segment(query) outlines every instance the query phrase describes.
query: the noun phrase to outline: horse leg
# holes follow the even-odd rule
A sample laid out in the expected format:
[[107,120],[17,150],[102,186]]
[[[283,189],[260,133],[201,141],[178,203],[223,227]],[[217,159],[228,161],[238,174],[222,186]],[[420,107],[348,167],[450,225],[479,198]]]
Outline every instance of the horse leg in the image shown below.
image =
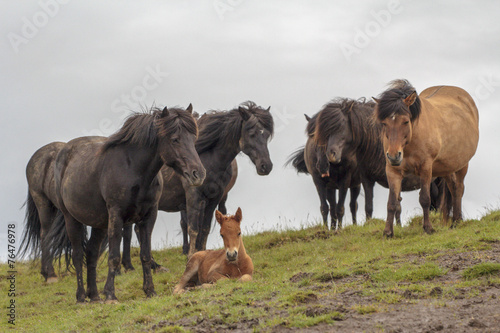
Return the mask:
[[147,297],[156,296],[151,271],[152,262],[151,247],[151,236],[154,225],[156,220],[158,207],[156,205],[149,213],[146,218],[137,225],[139,229],[140,243],[140,257],[142,265],[143,271],[143,289]]
[[206,245],[209,234],[211,229],[212,221],[217,204],[218,201],[213,201],[206,206],[202,220],[201,228],[196,244],[197,251],[202,251],[206,250]]
[[44,277],[47,283],[54,283],[58,280],[54,270],[53,263],[52,265],[53,259],[47,244],[50,240],[48,240],[46,236],[48,233],[51,227],[57,212],[54,206],[48,199],[44,198],[40,198],[37,196],[32,196],[38,211],[41,227],[40,233],[41,255],[41,273]]
[[393,237],[394,235],[393,224],[395,215],[400,205],[399,201],[401,188],[401,183],[403,178],[401,173],[389,166],[386,166],[386,171],[389,187],[389,194],[387,206],[387,218],[385,228],[383,234],[388,237]]
[[183,254],[186,255],[188,254],[189,250],[188,228],[187,214],[185,210],[184,210],[180,212],[181,218],[180,222],[181,228],[183,235]]
[[[328,219],[329,207],[327,201],[327,196],[332,196],[330,192],[323,181],[313,176],[313,180],[316,187],[320,202],[320,210],[322,217],[323,221],[323,225],[328,229]],[[332,225],[332,229],[334,228],[334,224],[336,224],[336,218],[334,221],[333,215],[331,221]],[[335,202],[332,207],[332,202],[333,201],[329,200],[331,208],[335,209]]]
[[[153,269],[156,273],[156,270],[164,271],[168,271],[168,269],[155,262],[154,258],[151,258],[151,269]],[[138,225],[136,224],[135,223],[134,229],[136,236],[139,242],[140,247],[141,246],[140,242],[141,242],[140,234]],[[125,226],[124,229],[125,231]]]
[[361,185],[357,185],[350,188],[350,209],[352,217],[353,225],[357,225],[357,207],[358,207],[357,203],[357,199],[360,193]]
[[96,273],[97,264],[100,253],[100,249],[102,242],[106,235],[106,230],[93,228],[92,227],[91,236],[87,244],[86,254],[87,258],[87,295],[92,302],[101,301],[98,291],[97,287],[96,278],[97,274]]
[[205,256],[206,252],[197,252],[190,258],[186,266],[186,268],[178,284],[174,287],[173,294],[179,294],[183,292],[186,286],[190,281],[197,280],[200,265],[202,261]]
[[120,269],[120,244],[122,239],[123,227],[123,221],[121,212],[115,209],[109,209],[108,237],[109,241],[108,264],[108,274],[104,289],[104,293],[106,297],[106,302],[113,302],[117,301],[115,294],[114,279]]
[[[330,206],[329,212],[330,210],[331,224],[331,229],[335,229],[337,224],[336,205],[336,189],[334,188],[325,188],[326,193],[328,202]],[[328,227],[327,217],[328,211],[326,211],[326,212],[326,217],[325,219],[326,223],[324,224],[327,229]],[[326,209],[328,209],[328,205],[326,205]]]
[[421,187],[419,195],[419,201],[421,205],[423,212],[423,227],[425,232],[429,234],[433,233],[434,230],[430,222],[430,217],[429,217],[431,201],[430,192],[430,186],[432,179],[432,171],[431,167],[427,167],[423,166],[420,172]]
[[336,213],[338,220],[338,229],[342,228],[342,222],[345,210],[344,207],[346,196],[350,181],[350,177],[346,175],[345,179],[339,187],[339,198],[338,203],[336,209]]
[[362,183],[365,195],[365,212],[366,218],[367,220],[372,218],[373,210],[373,198],[374,182],[366,180],[362,180],[364,181]]
[[401,218],[401,214],[402,210],[401,205],[402,198],[400,194],[397,200],[397,203],[395,215],[396,222],[397,226],[401,227],[402,225]]
[[84,253],[82,244],[84,237],[84,230],[85,226],[77,221],[71,216],[67,212],[64,215],[65,220],[66,230],[72,246],[72,258],[75,269],[77,280],[77,289],[76,296],[77,302],[81,303],[85,301],[86,295],[83,280],[83,273],[82,269],[83,265],[83,257]]
[[465,188],[464,183],[464,179],[467,173],[468,169],[468,163],[465,167],[451,175],[446,177],[446,183],[451,193],[452,203],[452,208],[453,214],[451,228],[455,228],[458,221],[462,220],[462,208],[461,210],[462,203],[462,199],[464,192]]
[[[122,264],[125,270],[125,271],[134,270],[136,270],[135,269],[132,264],[131,259],[131,250],[132,228],[132,224],[128,224],[123,227],[123,247]],[[118,271],[117,274],[119,274]]]
[[189,244],[188,259],[196,252],[196,245],[199,232],[199,225],[201,224],[202,214],[205,208],[205,201],[196,193],[191,192],[187,195],[186,206],[186,212],[188,228],[189,240]]

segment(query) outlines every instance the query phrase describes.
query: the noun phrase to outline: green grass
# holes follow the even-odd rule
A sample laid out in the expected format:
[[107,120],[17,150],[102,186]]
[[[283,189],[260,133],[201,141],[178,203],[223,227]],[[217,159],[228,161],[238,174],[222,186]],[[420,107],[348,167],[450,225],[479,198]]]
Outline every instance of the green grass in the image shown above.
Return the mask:
[[[292,328],[311,327],[319,324],[334,325],[346,315],[326,304],[337,296],[355,292],[360,301],[347,306],[347,311],[368,317],[371,313],[386,311],[390,305],[405,301],[404,292],[423,298],[437,298],[431,294],[434,287],[442,287],[442,298],[458,295],[457,288],[467,289],[466,295],[472,297],[476,289],[489,283],[500,283],[500,264],[481,254],[500,241],[500,211],[491,211],[481,219],[464,221],[454,229],[442,224],[437,214],[431,217],[436,233],[428,235],[423,232],[420,217],[412,218],[408,227],[395,227],[395,238],[387,239],[382,236],[384,221],[373,219],[360,226],[349,226],[335,233],[318,226],[306,227],[300,230],[266,232],[245,238],[245,245],[254,262],[255,269],[253,281],[243,284],[236,281],[225,281],[207,289],[195,289],[179,296],[172,296],[172,290],[184,271],[186,260],[179,247],[153,252],[155,259],[170,269],[170,272],[154,274],[155,289],[159,296],[147,300],[142,289],[142,271],[139,260],[139,248],[132,249],[132,257],[136,270],[122,274],[115,279],[116,294],[119,300],[119,304],[106,304],[94,303],[76,304],[76,279],[72,273],[63,275],[57,284],[47,285],[40,276],[40,262],[16,263],[16,330],[30,332],[75,331],[108,332],[123,331],[128,332],[149,330],[154,326],[157,332],[177,332],[196,331],[197,325],[221,325],[227,329],[234,328],[241,322],[253,323],[251,327],[258,331],[271,329],[277,325]],[[440,283],[451,271],[438,260],[444,255],[467,253],[477,256],[481,263],[462,270],[458,278],[445,284]],[[101,257],[98,268],[98,287],[102,292],[107,274],[107,260]],[[0,280],[0,304],[7,305],[11,298],[7,296],[9,281],[4,278]],[[0,332],[11,328],[4,316],[0,324]],[[6,277],[7,267],[4,263],[1,267],[1,276]]]

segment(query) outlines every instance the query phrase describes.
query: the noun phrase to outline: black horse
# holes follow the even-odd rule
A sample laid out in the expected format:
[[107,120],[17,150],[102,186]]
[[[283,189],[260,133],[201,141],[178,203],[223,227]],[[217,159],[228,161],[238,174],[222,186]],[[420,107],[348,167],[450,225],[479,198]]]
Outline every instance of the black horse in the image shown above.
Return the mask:
[[[60,151],[56,158],[54,172],[57,206],[63,212],[67,232],[72,248],[72,257],[77,277],[77,302],[83,302],[87,296],[93,301],[100,300],[96,283],[96,266],[102,242],[107,235],[109,239],[108,277],[104,289],[107,302],[116,300],[114,284],[114,278],[120,266],[120,246],[123,226],[134,223],[138,225],[141,246],[140,255],[144,278],[143,289],[148,297],[155,295],[151,272],[151,234],[157,215],[158,205],[163,187],[163,180],[159,170],[165,165],[171,167],[173,171],[183,176],[184,181],[191,186],[199,186],[204,182],[205,170],[194,147],[198,130],[196,122],[192,116],[191,104],[187,110],[176,108],[155,109],[150,112],[135,114],[128,118],[120,130],[108,138],[100,137],[84,137],[75,139],[67,143]],[[82,269],[85,250],[86,254],[88,292],[85,293]],[[92,232],[85,248],[82,246],[85,226],[92,226]]]
[[[195,251],[205,250],[207,239],[215,209],[223,197],[228,186],[233,176],[233,168],[232,163],[237,155],[242,152],[249,156],[254,164],[259,175],[267,175],[271,172],[273,165],[270,158],[267,145],[273,133],[274,124],[270,109],[265,109],[249,101],[230,111],[214,111],[206,113],[198,119],[199,134],[196,144],[196,149],[207,172],[206,178],[202,186],[194,188],[176,174],[171,168],[165,167],[161,170],[164,181],[164,188],[159,203],[159,209],[168,212],[175,212],[180,211],[183,218],[187,223],[187,229],[190,241],[188,255],[192,255]],[[131,268],[130,252],[131,226],[124,230],[124,241],[123,262],[124,268]]]
[[[342,228],[342,221],[344,214],[344,204],[348,187],[351,195],[350,208],[353,224],[357,224],[357,199],[359,195],[361,182],[359,174],[355,170],[347,158],[339,163],[330,163],[326,156],[325,148],[316,144],[313,139],[316,128],[316,120],[318,112],[312,118],[306,115],[307,124],[306,131],[308,138],[305,146],[294,153],[290,156],[286,164],[290,164],[300,173],[310,174],[317,190],[320,201],[320,209],[324,225],[328,228],[328,214],[330,211],[331,223],[331,229],[335,231],[338,221],[338,227]],[[336,201],[336,190],[339,190],[339,199],[338,204]]]

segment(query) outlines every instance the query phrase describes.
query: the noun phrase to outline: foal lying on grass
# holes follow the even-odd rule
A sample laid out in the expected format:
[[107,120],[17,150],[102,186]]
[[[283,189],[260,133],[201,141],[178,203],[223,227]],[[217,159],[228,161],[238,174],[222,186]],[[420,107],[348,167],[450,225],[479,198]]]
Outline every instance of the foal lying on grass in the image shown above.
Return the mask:
[[224,245],[224,249],[216,250],[209,250],[197,252],[189,259],[184,273],[181,278],[180,282],[175,286],[173,293],[179,294],[185,291],[185,287],[189,284],[195,283],[197,285],[209,286],[210,283],[215,283],[218,279],[237,278],[241,281],[252,281],[253,265],[251,258],[246,253],[241,234],[240,223],[242,219],[242,213],[240,207],[234,216],[224,215],[217,210],[215,214],[217,222],[222,226],[220,233],[223,239]]

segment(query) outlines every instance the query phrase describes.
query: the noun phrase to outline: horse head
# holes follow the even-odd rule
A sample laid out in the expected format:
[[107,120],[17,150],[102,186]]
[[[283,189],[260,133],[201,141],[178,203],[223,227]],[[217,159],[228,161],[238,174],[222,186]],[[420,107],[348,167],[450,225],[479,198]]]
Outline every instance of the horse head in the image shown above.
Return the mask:
[[318,146],[322,146],[329,162],[336,164],[340,163],[342,159],[346,145],[351,141],[352,134],[351,134],[347,116],[343,112],[339,103],[329,103],[319,113],[316,119],[316,129],[314,136],[315,141]]
[[217,221],[220,225],[221,229],[220,234],[223,239],[224,245],[226,252],[226,259],[230,262],[236,262],[238,259],[238,252],[240,247],[241,237],[241,230],[240,225],[242,218],[242,213],[240,208],[238,208],[234,216],[228,215],[223,215],[220,211],[216,210],[215,216]]
[[246,108],[241,106],[237,109],[243,120],[240,142],[240,148],[251,160],[256,165],[256,170],[259,175],[268,175],[271,171],[273,167],[268,148],[268,143],[273,133],[273,122],[272,117],[270,114],[270,107],[267,109],[263,109],[252,103]]
[[177,172],[185,177],[191,186],[200,186],[203,182],[206,175],[206,171],[201,161],[195,148],[195,143],[198,131],[196,122],[192,114],[192,105],[190,104],[186,110],[175,108],[167,109],[167,106],[158,114],[156,123],[159,140],[158,149],[164,164],[172,168]]
[[406,80],[398,80],[393,82],[392,88],[384,92],[379,99],[374,98],[376,103],[375,112],[376,119],[382,126],[382,140],[387,161],[393,166],[397,166],[401,165],[404,155],[404,150],[412,138],[413,123],[417,120],[420,113],[420,101],[416,92],[412,86]]

